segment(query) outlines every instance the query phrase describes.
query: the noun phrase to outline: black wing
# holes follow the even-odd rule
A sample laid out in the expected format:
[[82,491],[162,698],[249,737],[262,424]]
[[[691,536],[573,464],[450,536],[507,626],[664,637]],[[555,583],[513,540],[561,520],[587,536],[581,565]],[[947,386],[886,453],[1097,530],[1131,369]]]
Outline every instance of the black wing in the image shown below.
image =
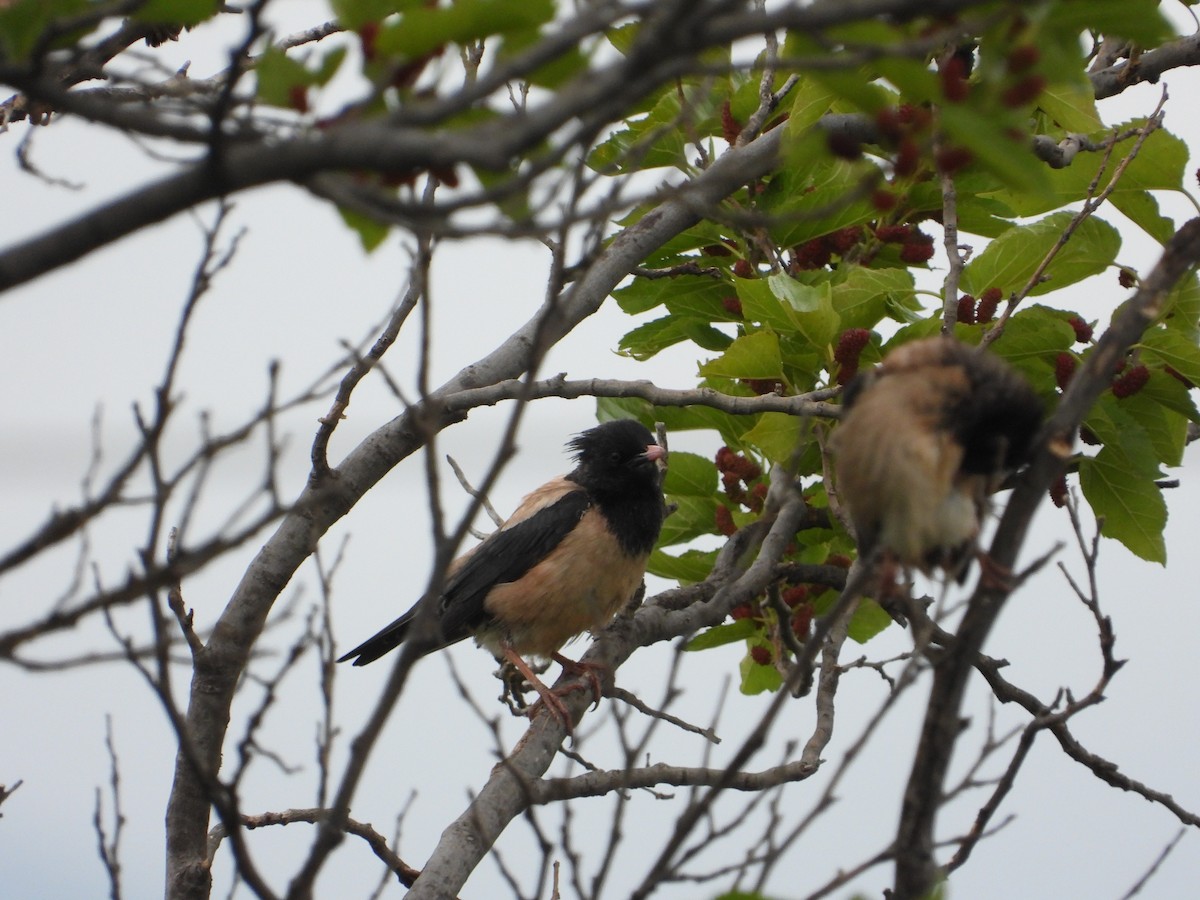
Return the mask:
[[494,585],[517,580],[550,553],[571,532],[592,504],[583,490],[572,490],[527,518],[494,533],[470,553],[448,579],[435,606],[427,596],[375,635],[341,657],[338,662],[354,659],[353,665],[362,666],[374,661],[404,642],[412,625],[424,610],[437,618],[438,636],[422,643],[420,653],[429,653],[464,639],[486,621],[485,598]]
[[481,626],[489,618],[483,604],[486,597],[494,585],[516,581],[549,555],[577,525],[592,504],[585,490],[572,490],[531,516],[490,535],[448,579],[439,606],[442,635],[447,643],[461,640]]

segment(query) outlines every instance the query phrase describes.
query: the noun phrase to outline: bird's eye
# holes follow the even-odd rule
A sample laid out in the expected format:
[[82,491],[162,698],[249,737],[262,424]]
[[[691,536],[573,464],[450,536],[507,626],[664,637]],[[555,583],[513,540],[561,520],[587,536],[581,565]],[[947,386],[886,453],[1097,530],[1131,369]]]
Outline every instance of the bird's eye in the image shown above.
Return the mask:
[[615,465],[619,465],[622,460],[622,454],[618,451],[612,451],[609,455],[609,459],[611,464]]

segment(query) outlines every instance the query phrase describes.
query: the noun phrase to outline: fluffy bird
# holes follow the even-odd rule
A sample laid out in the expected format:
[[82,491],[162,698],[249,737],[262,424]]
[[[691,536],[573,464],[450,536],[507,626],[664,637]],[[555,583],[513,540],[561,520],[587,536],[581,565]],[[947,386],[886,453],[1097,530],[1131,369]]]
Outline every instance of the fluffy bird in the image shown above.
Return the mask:
[[664,502],[656,463],[665,453],[642,424],[632,420],[613,420],[579,434],[567,444],[577,464],[569,474],[553,479],[526,496],[513,514],[498,530],[449,565],[441,593],[422,597],[409,611],[339,659],[361,667],[409,640],[418,654],[433,652],[473,635],[478,643],[514,665],[539,694],[545,706],[569,728],[571,724],[561,700],[535,676],[523,656],[555,659],[568,671],[587,672],[598,695],[598,679],[582,665],[557,653],[570,638],[605,626],[638,590],[664,518]]
[[879,547],[889,560],[930,574],[936,567],[961,580],[972,555],[989,495],[999,488],[1004,476],[1026,462],[1043,414],[1041,401],[1027,381],[1001,358],[946,336],[911,341],[893,350],[875,370],[860,374],[847,388],[843,398],[843,418],[832,437],[837,490],[855,528],[860,555],[864,560]]

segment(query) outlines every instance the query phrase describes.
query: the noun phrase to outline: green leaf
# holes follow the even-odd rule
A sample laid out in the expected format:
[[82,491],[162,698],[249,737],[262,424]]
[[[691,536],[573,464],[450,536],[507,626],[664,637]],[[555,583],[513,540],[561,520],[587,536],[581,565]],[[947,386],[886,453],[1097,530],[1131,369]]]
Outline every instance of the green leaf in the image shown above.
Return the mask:
[[553,59],[530,72],[526,80],[531,84],[552,90],[559,88],[585,71],[588,65],[588,57],[576,47],[571,47]]
[[[0,4],[0,50],[7,49],[7,53],[0,53],[0,57],[9,56],[13,60],[25,59],[35,49],[52,24],[88,11],[91,0],[20,0],[12,4]],[[86,32],[79,30],[70,33],[60,34],[59,39],[51,43],[50,47],[67,46],[82,37]]]
[[425,2],[425,0],[331,0],[331,6],[339,23],[349,30],[356,31],[367,23],[378,23],[391,14],[413,8]]
[[878,603],[868,598],[863,598],[860,602],[847,627],[847,635],[853,640],[860,644],[866,642],[889,627],[893,621],[889,614],[880,607]]
[[785,126],[787,140],[798,138],[801,134],[814,125],[828,112],[833,100],[833,94],[822,84],[806,76],[801,76],[799,83],[793,88],[789,118]]
[[[914,103],[918,101],[926,102],[942,100],[942,95],[940,78],[926,64],[924,60],[904,59],[897,57],[883,57],[876,62],[877,69],[882,77],[900,90],[906,101]],[[892,39],[897,36],[893,32]],[[885,47],[892,42],[888,41]]]
[[635,359],[644,360],[651,358],[662,350],[681,342],[691,340],[713,350],[723,349],[730,344],[730,338],[703,322],[681,316],[668,315],[635,328],[622,337],[618,346],[618,353]]
[[[815,69],[807,71],[806,75],[834,96],[847,102],[858,110],[872,114],[889,105],[895,101],[895,95],[874,82],[874,74],[862,68],[856,69]],[[799,35],[796,31],[790,31],[785,48],[793,43],[793,39]],[[818,48],[816,52],[826,56],[828,51],[823,52]]]
[[[1049,216],[1028,226],[1014,227],[997,238],[965,267],[961,283],[962,289],[977,296],[990,287],[998,287],[1005,295],[1023,288],[1074,217],[1073,213],[1064,211]],[[1030,291],[1034,295],[1057,290],[1103,271],[1114,262],[1121,245],[1120,233],[1106,222],[1092,215],[1080,224],[1070,239],[1059,251],[1045,272],[1045,279]]]
[[269,105],[286,108],[295,108],[294,88],[307,87],[311,82],[311,76],[303,64],[287,55],[284,51],[270,46],[259,58],[255,68],[257,79],[257,91],[259,99]]
[[740,447],[742,434],[750,424],[745,417],[732,415],[707,407],[653,407],[647,402],[638,398],[606,398],[597,398],[596,404],[598,421],[606,421],[616,418],[634,418],[651,427],[660,420],[670,432],[696,429],[716,431],[730,447]]
[[719,478],[715,464],[711,459],[697,454],[680,451],[670,452],[667,475],[663,486],[665,492],[673,496],[686,496],[711,497],[717,489]]
[[1157,0],[1089,0],[1083,1],[1051,3],[1045,27],[1077,32],[1091,30],[1111,36],[1124,38],[1146,47],[1153,47],[1174,34],[1171,26],[1160,10]]
[[873,329],[885,316],[892,305],[898,305],[903,308],[915,302],[915,286],[912,273],[906,269],[872,269],[859,266],[848,266],[841,270],[845,273],[842,281],[832,285],[832,308],[839,318],[840,329],[859,328]]
[[461,44],[495,35],[534,28],[551,20],[555,11],[554,0],[456,0],[453,4],[443,7],[428,7],[424,5],[405,10],[396,20],[388,20],[375,41],[378,52],[412,58],[419,58],[450,43]]
[[766,280],[771,291],[776,297],[795,312],[790,317],[794,322],[797,331],[805,337],[811,346],[823,349],[840,332],[840,318],[833,308],[832,285],[826,280],[810,285],[785,274],[770,275]]
[[633,22],[628,24],[609,29],[605,35],[611,45],[622,55],[628,54],[640,30],[640,23]]
[[1055,360],[1058,353],[1070,350],[1075,342],[1075,332],[1066,320],[1070,314],[1038,305],[1034,305],[1019,310],[1010,320],[1002,337],[991,346],[994,352],[1021,370],[1043,398],[1056,393]]
[[1077,80],[1069,83],[1058,83],[1047,85],[1038,99],[1038,105],[1059,127],[1068,132],[1088,134],[1102,130],[1105,126],[1096,108],[1095,93],[1090,83],[1081,75]]
[[1166,551],[1163,533],[1167,519],[1167,508],[1160,491],[1151,480],[1134,474],[1130,459],[1116,445],[1107,445],[1094,457],[1080,459],[1080,482],[1083,493],[1096,515],[1103,518],[1102,534],[1119,541],[1142,559],[1166,565]]
[[760,415],[756,424],[743,435],[743,442],[758,449],[769,459],[776,462],[786,462],[791,458],[809,427],[809,423],[801,418],[784,413],[768,412]]
[[647,571],[657,576],[674,580],[684,584],[694,584],[703,581],[710,573],[715,562],[718,550],[702,551],[693,549],[684,552],[678,556],[673,556],[660,550],[652,551],[647,567]]
[[1200,385],[1200,346],[1176,330],[1162,328],[1148,329],[1143,335],[1140,345],[1148,358],[1169,366],[1194,384]]
[[193,26],[214,16],[219,10],[222,0],[148,0],[131,14],[131,18],[144,22],[155,23],[166,23]]
[[322,56],[319,67],[312,75],[312,83],[321,86],[326,85],[336,74],[347,54],[347,48],[343,46],[334,49]]
[[752,618],[745,618],[714,626],[692,638],[685,646],[685,650],[690,651],[706,650],[752,638],[759,632],[760,628]]
[[778,337],[772,330],[764,329],[738,337],[721,356],[700,366],[700,372],[704,375],[743,379],[760,379],[779,378],[782,374],[782,364]]
[[[1167,466],[1177,466],[1181,464],[1187,436],[1187,418],[1159,402],[1156,395],[1144,389],[1120,401],[1123,411],[1138,423],[1151,442],[1156,459]],[[1161,378],[1171,378],[1155,372]]]
[[672,498],[677,507],[675,511],[665,519],[658,542],[659,547],[670,546],[688,541],[700,536],[715,533],[716,511],[717,503],[712,494],[706,497],[688,496],[677,496]]
[[734,284],[746,321],[762,324],[779,333],[786,333],[797,330],[799,325],[794,309],[790,305],[781,302],[765,279],[737,279]]
[[360,242],[365,252],[370,253],[379,247],[386,238],[390,230],[390,226],[375,219],[344,207],[339,207],[338,212],[344,222],[358,234]]
[[[761,665],[755,662],[749,653],[742,659],[739,667],[741,676],[740,690],[743,694],[751,696],[766,692],[774,692],[779,690],[783,683],[782,674],[772,665]],[[763,646],[770,648],[770,644],[762,643]]]
[[1164,304],[1164,320],[1167,328],[1180,332],[1192,340],[1200,340],[1200,277],[1193,273],[1180,279],[1170,291]]
[[[1164,409],[1178,414],[1184,420],[1200,424],[1200,412],[1191,396],[1190,389],[1171,375],[1151,370],[1149,380],[1138,396],[1145,395]],[[1163,459],[1169,465],[1177,465],[1165,458]]]
[[[691,165],[687,152],[689,134],[710,132],[719,128],[716,117],[719,110],[715,93],[689,85],[685,86],[683,98],[676,84],[663,88],[647,115],[626,118],[626,127],[614,133],[594,149],[588,159],[589,166],[608,175],[668,166],[690,172]],[[681,126],[682,120],[688,123],[686,127]]]
[[[1001,190],[993,195],[1023,217],[1031,217],[1086,198],[1093,182],[1097,182],[1095,193],[1107,188],[1120,160],[1121,148],[1132,147],[1131,143],[1120,145],[1104,172],[1105,158],[1103,153],[1079,153],[1067,168],[1046,171],[1048,183],[1042,191],[1025,191]],[[1159,128],[1149,135],[1136,156],[1125,169],[1111,196],[1123,193],[1151,190],[1181,190],[1189,156],[1187,145],[1182,140],[1165,129]],[[1095,140],[1103,140],[1111,136],[1108,130],[1089,135]],[[1144,124],[1142,120],[1116,126],[1120,130]]]
[[766,281],[773,295],[783,302],[788,304],[798,312],[812,312],[821,307],[821,290],[800,283],[789,275],[782,273],[776,273],[768,276]]
[[1045,190],[1049,185],[1045,165],[1009,134],[1008,124],[981,110],[965,104],[946,104],[941,107],[940,118],[944,129],[954,142],[970,150],[978,163],[1016,191],[1033,192]]
[[783,165],[758,198],[759,210],[773,223],[769,226],[772,238],[781,246],[792,246],[847,226],[862,224],[877,218],[878,213],[860,188],[865,181],[878,175],[878,166],[866,160],[851,161],[832,157],[828,149],[824,132],[817,128],[782,143]]
[[643,313],[665,303],[668,298],[682,298],[694,293],[704,297],[728,289],[714,283],[712,279],[685,276],[676,279],[664,278],[660,279],[636,278],[628,285],[613,292],[613,296],[622,310],[631,315]]
[[1088,414],[1085,423],[1100,439],[1106,446],[1111,445],[1118,448],[1127,460],[1130,474],[1151,479],[1159,476],[1158,459],[1149,436],[1136,420],[1126,410],[1124,400],[1119,400],[1109,391],[1099,397]]
[[1169,218],[1161,214],[1157,199],[1147,191],[1115,191],[1110,197],[1110,202],[1128,218],[1161,244],[1164,244],[1173,237],[1177,229],[1175,223]]

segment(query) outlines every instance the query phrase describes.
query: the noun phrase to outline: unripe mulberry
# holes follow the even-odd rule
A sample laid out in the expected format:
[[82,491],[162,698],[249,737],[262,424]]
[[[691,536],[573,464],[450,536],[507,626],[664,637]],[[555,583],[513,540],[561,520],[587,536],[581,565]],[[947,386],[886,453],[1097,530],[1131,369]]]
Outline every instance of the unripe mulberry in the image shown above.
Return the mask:
[[876,238],[882,242],[887,243],[906,243],[912,235],[914,229],[909,225],[880,225],[875,230]]
[[945,174],[954,174],[972,162],[975,155],[968,149],[964,147],[946,147],[937,152],[935,161],[939,171]]
[[1093,328],[1079,316],[1073,315],[1067,320],[1074,331],[1077,343],[1088,343],[1092,340],[1093,334]]
[[799,639],[803,640],[808,637],[811,625],[813,613],[812,606],[806,603],[796,609],[791,618],[790,624],[794,635]]
[[860,141],[852,135],[842,131],[832,131],[827,134],[827,145],[830,151],[834,156],[848,160],[858,160],[862,155],[862,146]]
[[1137,365],[1120,375],[1113,383],[1111,389],[1113,394],[1118,398],[1125,398],[1137,393],[1144,388],[1149,378],[1149,369],[1144,365]]
[[967,69],[965,61],[957,55],[953,55],[944,61],[939,69],[939,76],[943,95],[948,102],[955,103],[963,102],[967,97],[970,89],[969,83],[966,79]]
[[894,175],[901,177],[909,177],[916,173],[920,160],[920,151],[918,145],[911,138],[906,138],[900,144],[893,166]]
[[992,322],[1003,294],[999,288],[992,287],[985,290],[980,296],[976,314],[976,322],[981,323]]
[[1067,493],[1067,484],[1065,475],[1059,475],[1057,479],[1052,483],[1049,489],[1049,496],[1056,507],[1061,508],[1065,506]]
[[1077,360],[1072,354],[1065,352],[1061,352],[1057,354],[1055,361],[1055,377],[1057,386],[1064,391],[1074,374],[1077,366]]
[[728,475],[733,475],[744,481],[749,482],[759,477],[762,473],[761,466],[746,457],[736,453],[727,447],[723,447],[718,450],[715,459],[715,463],[719,471]]
[[899,203],[896,195],[886,190],[878,189],[871,194],[871,202],[873,207],[877,210],[884,212],[892,210]]
[[1041,95],[1046,85],[1046,79],[1037,73],[1023,79],[1004,91],[1001,96],[1001,101],[1006,107],[1013,108],[1023,106],[1031,102]]
[[803,603],[807,602],[809,595],[809,589],[803,585],[798,585],[786,589],[781,592],[781,599],[786,606],[793,609]]
[[750,654],[753,661],[759,665],[768,666],[772,664],[774,657],[772,651],[769,647],[762,645],[756,645],[750,648]]
[[721,115],[722,135],[730,146],[735,144],[742,130],[742,125],[732,115],[730,102],[727,99],[722,106],[721,111]]
[[870,330],[863,328],[853,328],[844,330],[839,338],[834,354],[835,360],[842,365],[857,363],[862,352],[869,343],[870,339]]
[[862,235],[862,229],[858,226],[848,226],[825,236],[824,241],[828,248],[839,255],[843,256],[861,241]]
[[1040,59],[1040,51],[1035,45],[1027,44],[1013,48],[1008,55],[1006,62],[1008,71],[1013,74],[1022,74],[1035,66]]
[[926,262],[934,256],[935,251],[932,243],[923,241],[906,243],[901,247],[900,254],[900,259],[906,263],[915,264]]

